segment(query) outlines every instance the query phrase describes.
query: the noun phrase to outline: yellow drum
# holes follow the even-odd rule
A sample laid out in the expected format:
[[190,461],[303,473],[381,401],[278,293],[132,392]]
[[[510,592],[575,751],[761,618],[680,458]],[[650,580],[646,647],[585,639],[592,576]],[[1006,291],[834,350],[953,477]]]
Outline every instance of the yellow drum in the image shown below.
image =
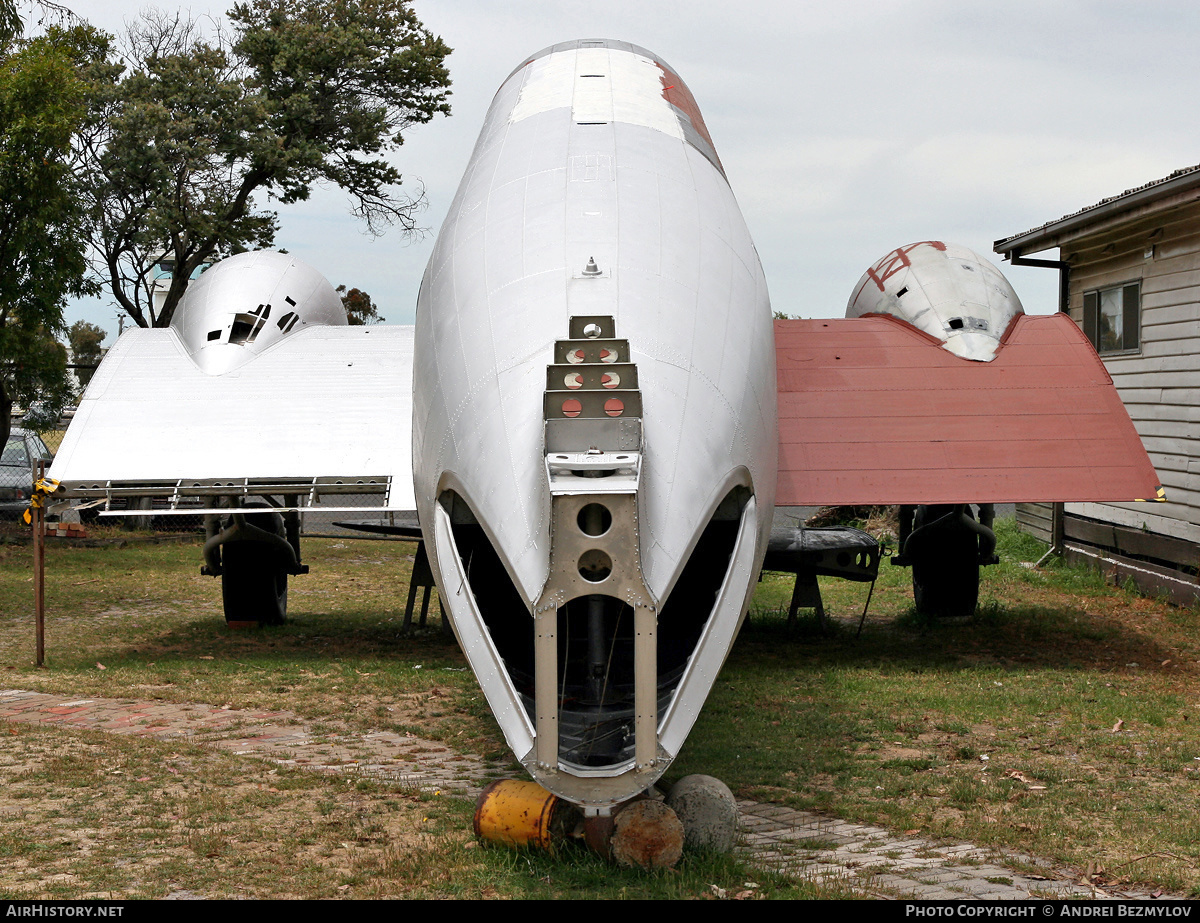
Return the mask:
[[531,781],[503,780],[491,784],[485,788],[478,800],[474,817],[474,831],[481,839],[513,846],[533,846],[550,849],[557,833],[561,837],[561,830],[555,829],[555,813],[559,802],[555,795]]

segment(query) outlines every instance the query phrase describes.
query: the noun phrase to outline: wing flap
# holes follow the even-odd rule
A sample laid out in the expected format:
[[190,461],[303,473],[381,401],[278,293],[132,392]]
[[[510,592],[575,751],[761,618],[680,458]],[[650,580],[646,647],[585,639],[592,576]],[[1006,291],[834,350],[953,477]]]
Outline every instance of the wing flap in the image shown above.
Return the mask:
[[862,505],[884,503],[1012,502],[1159,499],[1161,484],[1102,362],[1076,324],[1061,315],[1019,317],[993,361],[975,362],[953,356],[930,337],[891,317],[776,321],[780,441],[778,505]]

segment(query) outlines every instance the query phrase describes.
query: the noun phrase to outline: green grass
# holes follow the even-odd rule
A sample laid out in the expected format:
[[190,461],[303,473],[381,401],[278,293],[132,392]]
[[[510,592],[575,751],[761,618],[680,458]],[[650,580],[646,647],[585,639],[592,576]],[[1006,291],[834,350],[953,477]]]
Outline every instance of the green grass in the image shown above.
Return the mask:
[[863,636],[853,637],[866,592],[862,585],[822,580],[823,593],[835,622],[825,634],[810,619],[789,630],[784,613],[791,585],[785,578],[765,577],[751,617],[671,775],[702,771],[730,780],[739,793],[915,833],[1025,851],[1082,867],[1091,861],[1176,890],[1200,893],[1200,837],[1194,805],[1200,786],[1198,649],[1193,620],[1163,604],[1107,586],[1097,574],[1056,566],[1038,572],[1019,566],[1044,554],[1044,546],[1000,523],[1002,565],[984,570],[980,609],[973,618],[929,621],[912,612],[906,571],[884,564]]
[[248,762],[223,752],[145,739],[132,740],[108,734],[19,725],[0,755],[0,774],[5,790],[0,838],[0,898],[159,898],[184,890],[207,897],[288,898],[559,898],[613,896],[665,899],[705,896],[711,885],[740,890],[752,878],[756,894],[768,898],[839,896],[838,890],[817,888],[752,870],[729,857],[687,856],[673,872],[647,873],[615,868],[580,848],[569,846],[555,856],[479,846],[470,835],[471,805],[459,799],[415,794],[361,780],[350,786],[346,780]]
[[[1040,559],[1044,547],[1000,523],[1002,565],[984,570],[979,611],[970,619],[928,621],[912,612],[909,572],[884,564],[862,635],[855,637],[867,585],[822,581],[832,624],[826,632],[810,616],[786,626],[790,579],[765,575],[748,621],[668,781],[693,771],[717,775],[741,795],[822,811],[904,832],[1018,850],[1083,868],[1091,861],[1117,878],[1200,895],[1200,829],[1194,807],[1200,787],[1198,614],[1112,588],[1093,573],[1052,565],[1036,572],[1018,563]],[[715,885],[734,895],[751,879],[765,897],[831,895],[753,872],[733,859],[688,857],[677,873],[622,872],[574,849],[552,857],[479,847],[470,835],[470,806],[455,798],[415,798],[378,786],[277,769],[248,758],[108,735],[0,725],[0,896],[162,895],[178,889],[218,896],[702,897]],[[232,633],[223,625],[218,581],[200,576],[197,543],[48,549],[47,667],[34,669],[28,546],[0,545],[0,685],[77,696],[93,695],[288,710],[334,729],[410,731],[492,759],[514,773],[516,768],[460,651],[433,629],[415,638],[400,633],[412,545],[313,539],[304,545],[313,573],[291,581],[291,623],[279,629]]]
[[0,898],[161,898],[182,890],[211,898],[564,898],[629,897],[659,899],[706,897],[714,884],[734,894],[753,879],[756,898],[843,897],[841,889],[812,886],[750,868],[732,857],[687,855],[675,870],[650,873],[618,868],[569,843],[556,856],[480,846],[470,834],[472,805],[459,798],[413,793],[390,786],[280,768],[209,749],[88,731],[13,725],[0,755],[0,775],[5,793],[0,812]]
[[[652,873],[616,868],[569,843],[557,857],[480,847],[471,833],[472,804],[456,797],[419,795],[369,781],[332,778],[199,747],[78,730],[0,724],[0,897],[161,897],[181,889],[211,897],[702,898],[722,889],[763,898],[846,897],[844,889],[810,885],[752,869],[733,857],[686,856],[675,871]],[[310,721],[315,734],[347,729],[413,732],[495,760],[506,775],[519,773],[456,645],[434,627],[414,637],[400,632],[413,545],[316,539],[304,544],[314,572],[290,583],[290,624],[276,629],[232,633],[223,625],[219,582],[199,575],[199,544],[141,544],[92,548],[56,545],[47,552],[47,667],[34,668],[29,546],[0,546],[0,685],[74,696],[105,696],[291,711]],[[115,541],[130,536],[99,531]]]

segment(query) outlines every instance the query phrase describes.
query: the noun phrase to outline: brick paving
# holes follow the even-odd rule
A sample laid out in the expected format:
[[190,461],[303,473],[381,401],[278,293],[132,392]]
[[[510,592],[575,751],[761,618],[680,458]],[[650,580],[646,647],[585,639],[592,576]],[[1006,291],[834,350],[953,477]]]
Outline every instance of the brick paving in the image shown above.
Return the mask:
[[342,729],[316,732],[312,722],[303,721],[290,712],[235,709],[210,705],[106,699],[77,699],[20,690],[0,690],[0,720],[90,729],[212,746],[237,754],[266,759],[276,763],[318,771],[360,775],[422,789],[455,791],[474,796],[497,772],[480,759],[459,754],[439,742],[386,731],[363,734]]
[[[774,805],[740,801],[743,842],[740,849],[747,860],[816,882],[837,881],[879,896],[936,900],[1117,899],[1149,899],[1150,893],[1124,889],[1108,891],[1086,884],[1081,876],[1026,855],[1004,854],[968,844],[947,845],[919,838],[899,837],[882,828],[850,823],[830,817]],[[1013,865],[1027,871],[1014,871]]]
[[[427,790],[454,791],[474,798],[487,782],[503,774],[479,758],[460,754],[441,743],[391,732],[359,733],[323,721],[321,729],[289,712],[234,709],[209,705],[66,697],[12,689],[0,691],[0,720],[96,730],[217,747],[238,754],[314,771],[355,775]],[[740,801],[742,836],[740,851],[749,862],[813,881],[836,881],[874,896],[929,899],[1019,900],[1037,898],[1147,899],[1154,895],[1133,891],[1103,891],[1084,882],[1081,877],[1033,857],[999,853],[968,844],[946,845],[919,838],[898,837],[886,830],[771,804]]]

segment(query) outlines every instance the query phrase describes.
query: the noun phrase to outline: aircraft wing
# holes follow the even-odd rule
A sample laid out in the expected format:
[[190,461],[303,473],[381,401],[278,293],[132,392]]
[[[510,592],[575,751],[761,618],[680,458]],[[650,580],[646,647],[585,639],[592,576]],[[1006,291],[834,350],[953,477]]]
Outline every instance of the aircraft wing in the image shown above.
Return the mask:
[[1066,314],[1018,317],[992,362],[975,362],[952,355],[936,339],[893,317],[875,316],[847,319],[780,320],[775,322],[780,435],[777,505],[940,504],[944,503],[1102,501],[1162,498],[1160,482],[1108,373],[1086,337]]
[[87,389],[50,471],[69,497],[142,496],[295,495],[298,507],[318,505],[324,510],[365,508],[400,510],[414,510],[411,446],[413,327],[394,326],[313,326],[270,346],[239,367],[214,375],[199,369],[174,329],[136,329],[125,332],[109,351]]

